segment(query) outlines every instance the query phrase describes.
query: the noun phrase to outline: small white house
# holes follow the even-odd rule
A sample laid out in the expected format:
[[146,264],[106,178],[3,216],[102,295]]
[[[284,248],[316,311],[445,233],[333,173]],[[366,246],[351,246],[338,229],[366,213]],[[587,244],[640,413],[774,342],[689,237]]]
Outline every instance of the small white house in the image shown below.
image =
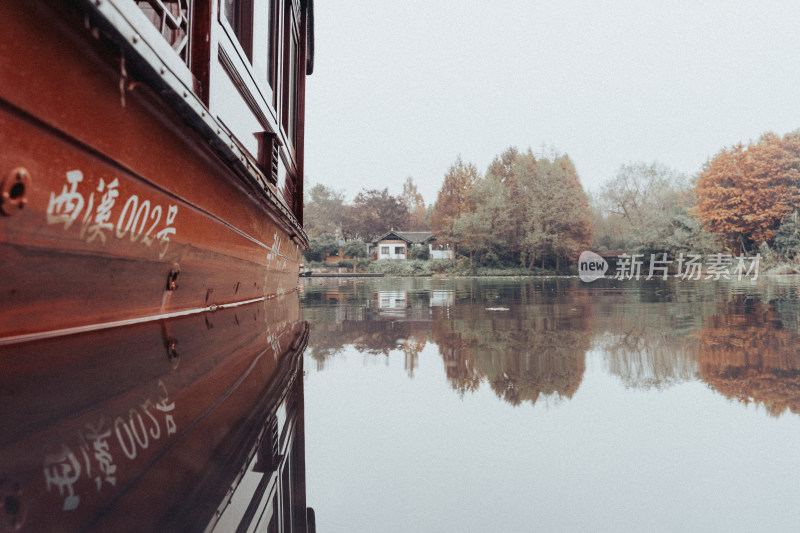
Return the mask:
[[449,243],[439,243],[433,236],[428,242],[429,250],[431,259],[453,259],[453,252]]
[[377,260],[404,260],[408,258],[408,249],[413,246],[427,246],[429,250],[431,259],[453,259],[453,253],[448,244],[439,244],[430,232],[409,232],[392,230],[377,239],[372,244],[374,255]]

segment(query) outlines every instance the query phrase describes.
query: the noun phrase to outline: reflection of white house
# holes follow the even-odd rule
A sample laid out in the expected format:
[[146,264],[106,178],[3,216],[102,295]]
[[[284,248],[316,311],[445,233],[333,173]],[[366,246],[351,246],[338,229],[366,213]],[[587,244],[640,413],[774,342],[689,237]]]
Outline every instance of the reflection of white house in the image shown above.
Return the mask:
[[449,244],[440,244],[430,232],[409,232],[392,230],[377,239],[372,245],[373,254],[377,260],[396,259],[407,259],[408,255],[408,248],[415,246],[428,246],[431,259],[453,259],[452,249],[451,251]]
[[377,293],[378,299],[379,314],[384,317],[397,318],[404,318],[406,313],[406,305],[407,297],[405,292],[395,291],[380,291]]
[[397,291],[379,291],[378,293],[379,309],[405,309],[406,305],[406,293]]
[[430,299],[429,303],[430,307],[442,307],[453,306],[455,302],[455,295],[453,290],[433,290],[430,295]]

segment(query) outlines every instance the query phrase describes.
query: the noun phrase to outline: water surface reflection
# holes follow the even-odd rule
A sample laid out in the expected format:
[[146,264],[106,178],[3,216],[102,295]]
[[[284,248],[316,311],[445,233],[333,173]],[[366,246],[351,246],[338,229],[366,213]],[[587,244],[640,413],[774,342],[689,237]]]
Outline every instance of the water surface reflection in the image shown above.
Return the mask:
[[[800,514],[791,503],[800,493],[791,475],[800,465],[795,443],[800,436],[800,343],[800,303],[795,279],[783,278],[744,284],[713,282],[617,282],[606,280],[585,284],[573,279],[473,280],[308,280],[302,293],[303,316],[310,324],[307,385],[309,426],[324,433],[325,451],[316,437],[309,440],[309,462],[326,475],[310,479],[310,491],[319,515],[336,530],[337,521],[365,520],[362,529],[443,531],[526,530],[537,524],[541,530],[678,530],[768,529],[793,526]],[[356,486],[329,479],[340,467],[371,468],[362,481],[387,498],[382,504]],[[403,472],[410,469],[425,480],[419,497],[401,496]],[[350,491],[358,512],[330,500],[333,491]],[[478,513],[466,487],[476,492],[487,511]],[[402,513],[413,505],[416,519]],[[416,449],[417,455],[402,454],[403,449]],[[336,426],[319,421],[336,417]],[[481,471],[466,475],[463,466]],[[443,455],[432,450],[443,447],[450,451]]]
[[800,338],[797,325],[798,309],[790,304],[790,300],[782,299],[765,302],[739,293],[720,305],[719,313],[706,318],[703,328],[699,331],[698,363],[702,380],[724,395],[744,403],[753,402],[764,405],[769,413],[775,416],[787,411],[800,415]]
[[263,302],[129,326],[0,346],[0,531],[234,531],[256,528],[272,531],[306,531],[303,369],[302,353],[307,343],[307,324],[302,321],[296,293]]
[[800,393],[794,381],[799,368],[800,303],[791,280],[774,280],[746,288],[732,284],[670,283],[585,285],[570,279],[513,281],[461,280],[457,281],[413,280],[401,291],[402,281],[307,281],[303,297],[304,317],[311,322],[310,355],[322,369],[327,359],[351,346],[360,353],[388,355],[392,350],[403,350],[410,375],[423,348],[431,341],[437,348],[452,388],[461,393],[475,389],[485,381],[508,403],[535,402],[540,394],[570,397],[578,389],[585,365],[585,354],[592,348],[602,353],[605,369],[631,388],[660,388],[699,378],[719,389],[719,385],[730,390],[731,380],[742,380],[742,393],[723,393],[741,400],[767,401],[744,393],[755,374],[772,381],[786,403],[785,394]]

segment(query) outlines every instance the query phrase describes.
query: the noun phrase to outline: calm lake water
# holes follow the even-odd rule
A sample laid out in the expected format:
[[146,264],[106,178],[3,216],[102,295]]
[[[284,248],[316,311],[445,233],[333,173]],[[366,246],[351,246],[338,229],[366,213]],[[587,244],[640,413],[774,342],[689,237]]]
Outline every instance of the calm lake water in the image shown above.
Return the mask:
[[305,356],[305,402],[307,501],[315,510],[319,531],[754,531],[797,530],[800,518],[800,279],[763,277],[755,282],[620,281],[602,280],[587,284],[575,279],[378,279],[305,280],[301,300],[303,318],[311,325]]

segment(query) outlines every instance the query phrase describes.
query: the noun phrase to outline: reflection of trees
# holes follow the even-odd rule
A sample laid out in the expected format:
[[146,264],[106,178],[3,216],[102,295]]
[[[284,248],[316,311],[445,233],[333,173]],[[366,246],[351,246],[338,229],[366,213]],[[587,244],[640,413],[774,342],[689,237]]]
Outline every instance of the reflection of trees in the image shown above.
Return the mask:
[[702,326],[704,316],[713,314],[716,310],[716,296],[711,287],[651,282],[638,285],[634,291],[611,288],[605,292],[594,308],[594,321],[596,336],[593,342],[594,348],[601,350],[606,370],[619,378],[627,387],[640,388],[659,388],[694,379],[697,373],[697,339],[690,334]]
[[[417,365],[418,356],[427,342],[429,312],[429,292],[421,289],[419,280],[406,284],[397,284],[382,280],[378,283],[333,278],[327,282],[309,284],[304,287],[303,298],[303,318],[310,323],[309,346],[308,354],[317,362],[317,368],[322,369],[327,359],[342,351],[345,346],[352,346],[360,352],[375,355],[387,355],[393,350],[404,351],[406,369],[411,377]],[[380,298],[391,293],[394,305],[387,308]]]
[[586,291],[576,290],[573,286],[567,298],[563,292],[525,292],[506,310],[493,310],[484,303],[491,300],[491,295],[476,295],[473,303],[461,302],[452,309],[442,308],[434,309],[431,336],[438,346],[444,361],[446,374],[453,388],[461,393],[476,390],[482,381],[487,381],[498,396],[516,406],[529,400],[533,405],[541,395],[571,397],[579,387],[585,368],[585,354],[591,343],[591,308]]
[[308,352],[312,359],[316,361],[318,370],[324,368],[324,362],[341,351],[346,343],[343,339],[348,337],[348,333],[344,331],[344,326],[349,323],[323,322],[310,322],[309,339],[309,348]]
[[[420,353],[430,338],[437,344],[444,363],[447,377],[454,389],[462,393],[476,390],[483,381],[487,382],[500,397],[515,405],[528,401],[534,404],[541,395],[572,397],[580,385],[585,368],[585,354],[591,342],[591,307],[587,290],[576,280],[489,282],[462,279],[446,286],[439,282],[413,280],[400,283],[386,280],[378,284],[333,283],[307,286],[304,296],[303,318],[310,323],[309,353],[321,369],[326,359],[349,345],[363,353],[388,355],[391,350],[404,351],[406,369],[412,377]],[[406,293],[403,306],[384,308],[380,295],[393,291]]]
[[610,329],[594,338],[594,346],[602,350],[605,367],[610,374],[619,377],[626,387],[641,388],[660,388],[693,379],[697,372],[696,353],[696,339],[690,336],[680,335],[662,315],[654,314],[663,320],[659,324],[643,305],[635,312],[624,312],[614,317]]
[[[699,377],[717,391],[739,401],[762,403],[772,415],[788,410],[800,414],[800,357],[799,353],[800,311],[795,284],[788,280],[764,280],[755,285],[702,282],[640,283],[597,282],[587,286],[575,280],[412,280],[351,281],[309,285],[303,296],[303,318],[310,323],[309,354],[321,368],[326,360],[349,345],[367,354],[387,354],[394,349],[404,351],[406,369],[412,377],[420,353],[429,340],[437,343],[448,381],[460,394],[475,390],[485,381],[499,396],[515,405],[545,396],[571,397],[584,378],[585,352],[591,347],[601,351],[606,369],[630,387],[659,388]],[[380,292],[404,293],[403,304],[381,308]]]
[[461,334],[455,330],[454,323],[447,319],[451,310],[446,308],[434,309],[431,327],[431,337],[436,344],[443,359],[446,375],[454,389],[462,393],[475,391],[479,387],[482,377],[475,367],[471,348],[463,344]]
[[427,323],[421,322],[375,321],[360,323],[358,330],[360,334],[350,341],[358,351],[363,353],[388,355],[391,350],[401,349],[408,354],[412,353],[416,355],[424,347],[427,336]]
[[792,320],[781,307],[780,302],[765,304],[758,300],[747,298],[743,295],[737,295],[724,306],[722,313],[709,317],[699,335],[699,366],[703,381],[725,396],[745,403],[754,402],[764,405],[769,414],[776,416],[787,410],[800,415],[800,338],[795,330],[783,327],[786,319]]
[[695,355],[696,351],[696,341],[691,338],[677,338],[669,333],[638,330],[634,328],[617,335],[603,336],[597,340],[598,346],[602,348],[606,367],[609,373],[619,377],[627,387],[638,388],[661,388],[693,379],[697,370]]
[[417,363],[418,355],[427,343],[428,322],[415,321],[366,320],[360,321],[346,320],[341,322],[319,321],[310,323],[309,346],[309,354],[317,363],[317,368],[322,369],[326,360],[343,350],[344,346],[351,345],[359,352],[376,355],[389,355],[391,350],[400,350],[404,352],[406,360],[406,366],[412,376]]
[[570,398],[577,390],[581,382],[585,369],[585,353],[589,347],[591,335],[589,331],[562,331],[532,330],[529,338],[519,340],[519,345],[510,347],[514,350],[529,350],[524,353],[493,353],[486,357],[478,357],[479,369],[485,373],[493,389],[499,396],[513,405],[517,405],[525,401],[536,402],[540,395],[549,396],[555,395]]

